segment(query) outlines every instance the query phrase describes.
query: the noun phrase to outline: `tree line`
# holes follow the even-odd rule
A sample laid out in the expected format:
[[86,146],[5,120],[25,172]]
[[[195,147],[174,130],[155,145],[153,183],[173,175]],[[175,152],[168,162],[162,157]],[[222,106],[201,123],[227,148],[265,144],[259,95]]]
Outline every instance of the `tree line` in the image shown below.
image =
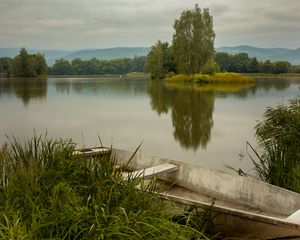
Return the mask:
[[229,53],[220,52],[215,54],[214,61],[220,66],[220,70],[226,72],[250,73],[267,73],[271,74],[290,73],[300,73],[300,66],[293,66],[287,61],[279,61],[271,62],[270,60],[262,61],[258,61],[254,56],[253,58],[249,57],[247,53],[240,53],[233,55],[227,54]]
[[[147,57],[143,56],[131,58],[123,58],[108,60],[100,60],[95,58],[88,60],[82,60],[78,58],[71,61],[64,59],[57,59],[52,67],[48,67],[44,55],[40,53],[33,54],[29,54],[25,48],[21,48],[20,53],[14,58],[4,57],[0,58],[0,76],[8,77],[12,76],[17,77],[35,77],[41,75],[91,75],[114,74],[126,74],[130,72],[147,72],[151,73],[152,78],[163,78],[168,74],[184,73],[188,74],[200,72],[206,74],[212,74],[217,71],[245,73],[268,73],[272,74],[289,73],[300,73],[300,65],[293,66],[288,61],[280,61],[272,62],[269,60],[263,61],[259,61],[254,57],[249,57],[247,53],[240,53],[233,55],[222,52],[215,53],[212,49],[212,56],[199,50],[197,54],[191,54],[182,50],[187,48],[180,45],[175,38],[170,46],[168,42],[158,41],[151,49]],[[200,57],[203,53],[206,57],[206,61],[202,60],[197,60],[196,56]],[[181,66],[180,56],[189,60]],[[193,45],[192,42],[187,45]],[[187,54],[187,56],[182,55]]]
[[146,56],[137,57],[137,56],[131,59],[129,58],[123,58],[108,60],[101,60],[94,58],[87,60],[82,60],[79,58],[73,59],[75,60],[70,61],[63,59],[56,60],[53,66],[49,68],[49,74],[54,75],[92,75],[115,74],[126,74],[130,72],[144,72],[145,68]]
[[47,75],[48,66],[47,65],[44,55],[40,53],[33,54],[29,54],[26,49],[22,47],[18,55],[14,58],[10,58],[6,57],[0,58],[0,73],[4,73],[5,77],[9,77],[12,75],[15,77],[34,77],[42,75]]

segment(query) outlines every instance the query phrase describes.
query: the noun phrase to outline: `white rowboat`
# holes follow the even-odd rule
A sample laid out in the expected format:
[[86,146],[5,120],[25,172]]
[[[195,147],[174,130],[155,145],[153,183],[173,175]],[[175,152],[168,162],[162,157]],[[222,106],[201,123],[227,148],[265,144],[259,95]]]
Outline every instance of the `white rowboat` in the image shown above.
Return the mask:
[[[263,182],[250,177],[236,175],[216,170],[209,169],[173,160],[143,154],[138,150],[128,165],[128,169],[133,172],[128,173],[124,173],[124,178],[131,176],[138,176],[146,178],[151,178],[155,175],[158,179],[158,186],[162,185],[170,184],[167,191],[161,192],[162,196],[182,204],[191,205],[206,209],[211,208],[215,214],[213,232],[222,232],[224,237],[250,239],[282,239],[287,238],[300,239],[300,194],[272,185]],[[111,151],[116,160],[118,165],[125,165],[134,153],[120,149],[98,148],[92,148],[83,150],[77,150],[74,154],[81,154],[89,156],[106,153]]]

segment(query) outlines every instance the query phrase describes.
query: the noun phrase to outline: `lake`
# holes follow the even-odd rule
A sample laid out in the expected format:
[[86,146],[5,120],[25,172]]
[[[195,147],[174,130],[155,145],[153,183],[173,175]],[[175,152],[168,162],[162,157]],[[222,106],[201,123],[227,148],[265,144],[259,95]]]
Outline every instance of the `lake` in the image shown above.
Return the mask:
[[231,171],[226,166],[251,170],[252,164],[247,153],[246,142],[256,145],[255,138],[255,125],[261,120],[267,106],[275,106],[288,100],[300,96],[300,77],[287,78],[273,77],[256,77],[256,85],[223,85],[211,86],[203,85],[192,87],[181,85],[171,85],[138,77],[122,78],[111,78],[48,78],[48,80],[36,79],[0,79],[0,145],[7,141],[6,135],[15,136],[22,140],[32,136],[35,130],[38,134],[47,132],[50,137],[70,138],[80,146],[98,146],[100,137],[103,145],[130,150],[134,150],[142,142],[142,151],[149,154],[178,160],[216,169]]

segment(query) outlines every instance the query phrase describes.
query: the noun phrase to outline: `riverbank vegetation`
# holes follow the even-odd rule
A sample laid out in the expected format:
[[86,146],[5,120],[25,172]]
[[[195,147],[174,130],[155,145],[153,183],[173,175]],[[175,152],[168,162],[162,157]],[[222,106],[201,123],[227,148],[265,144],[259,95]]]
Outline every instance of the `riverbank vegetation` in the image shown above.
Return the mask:
[[130,73],[145,73],[146,56],[130,58],[124,58],[108,60],[102,60],[94,58],[87,60],[82,60],[77,58],[70,61],[65,59],[57,59],[53,66],[47,66],[44,56],[39,53],[32,55],[28,54],[25,48],[22,48],[19,55],[14,58],[7,58],[9,57],[0,58],[0,77],[10,78],[11,77],[34,77],[42,75],[72,76],[73,75],[79,76],[108,75],[124,75]]
[[255,153],[250,156],[255,166],[255,170],[259,179],[284,188],[300,193],[300,112],[300,99],[295,99],[290,101],[288,105],[281,104],[276,107],[268,107],[264,115],[264,120],[256,126],[256,135],[258,143],[258,150],[254,149],[250,144],[248,145],[253,151]]
[[50,75],[99,75],[112,74],[123,75],[132,72],[145,72],[145,67],[146,57],[142,56],[144,57],[124,58],[108,60],[102,60],[94,58],[87,60],[82,60],[78,58],[71,61],[65,60],[67,59],[62,59],[56,60],[53,66],[49,67],[49,71],[48,71]]
[[[115,159],[109,155],[87,158],[73,154],[74,144],[68,140],[53,140],[42,137],[35,137],[22,144],[14,138],[11,144],[3,145],[0,152],[0,188],[1,192],[0,199],[0,233],[1,239],[115,239],[206,239],[203,226],[207,223],[197,216],[192,215],[188,212],[173,210],[172,204],[162,199],[153,192],[155,188],[154,181],[149,185],[144,185],[142,180],[135,179],[123,180],[122,175],[123,169],[114,167]],[[141,190],[136,189],[137,185],[141,186]]]

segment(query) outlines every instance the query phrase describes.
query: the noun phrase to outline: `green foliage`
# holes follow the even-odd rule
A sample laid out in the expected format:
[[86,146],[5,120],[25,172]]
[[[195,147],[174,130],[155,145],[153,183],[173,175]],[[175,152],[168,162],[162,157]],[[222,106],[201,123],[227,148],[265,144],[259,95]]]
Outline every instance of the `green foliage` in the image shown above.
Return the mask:
[[169,46],[167,42],[164,43],[159,40],[154,46],[152,46],[150,51],[147,57],[147,69],[151,74],[151,78],[156,79],[161,79],[165,77],[167,73],[174,72],[176,71],[176,67],[174,61],[172,50]]
[[256,73],[260,72],[260,65],[257,59],[254,57],[255,58],[250,58],[249,61],[248,65],[248,69],[247,69],[249,73]]
[[[12,144],[3,146],[0,152],[0,188],[1,192],[0,199],[1,214],[0,219],[0,233],[1,239],[201,239],[205,238],[200,229],[194,229],[189,226],[191,221],[195,222],[190,213],[174,212],[166,202],[153,192],[153,185],[144,185],[142,180],[134,179],[124,180],[122,176],[123,168],[115,168],[115,161],[113,156],[103,155],[88,158],[73,154],[75,145],[70,140],[53,140],[36,136],[22,144],[14,138]],[[180,213],[185,223],[180,224],[171,220]],[[141,190],[136,189],[137,185],[141,186]]]
[[220,67],[222,72],[227,72],[250,73],[266,73],[273,74],[290,73],[293,69],[290,63],[286,61],[282,61],[272,62],[268,60],[264,62],[260,62],[255,58],[250,58],[247,53],[241,53],[234,55],[230,55],[226,53],[219,52],[216,53],[214,58],[216,62]]
[[27,52],[25,48],[21,48],[19,55],[16,56],[13,61],[13,70],[14,76],[21,77],[32,77],[36,76],[36,73],[34,67],[34,58],[30,55]]
[[213,75],[218,72],[220,72],[220,68],[218,64],[217,64],[212,60],[209,61],[205,64],[201,70],[201,73],[207,75]]
[[215,54],[214,59],[216,63],[220,66],[220,69],[222,72],[231,71],[230,66],[231,68],[231,56],[227,53],[223,52],[219,52]]
[[83,60],[76,58],[70,62],[68,60],[62,59],[56,60],[54,64],[50,70],[50,74],[57,75],[92,75],[115,74],[126,74],[130,72],[145,72],[145,67],[146,57],[142,56],[144,57],[124,58],[108,60],[101,60],[94,58],[87,60]]
[[12,72],[12,59],[7,57],[2,57],[4,58],[0,58],[0,74],[3,73],[5,77],[8,77],[9,78]]
[[35,77],[39,75],[47,75],[47,69],[48,69],[44,55],[38,53],[35,55],[30,55],[24,47],[22,47],[19,54],[13,59],[12,64],[12,68],[14,76],[19,77]]
[[221,70],[225,72],[236,72],[240,73],[257,72],[259,68],[257,59],[255,58],[249,58],[248,54],[246,53],[241,53],[234,55],[230,55],[226,53],[216,53],[215,56],[215,60],[218,65],[220,65]]
[[209,12],[208,8],[201,10],[196,4],[194,10],[187,10],[182,12],[180,19],[175,20],[174,27],[175,32],[173,36],[173,45],[174,59],[178,69],[178,72],[181,73],[190,74],[199,73],[205,64],[213,57],[214,53],[214,44],[215,34],[213,30],[213,19]]
[[[54,65],[53,66],[50,71],[50,74],[59,75],[72,75],[74,72],[72,66],[69,61],[68,61],[64,59],[59,59],[57,60],[56,60]],[[78,61],[74,62],[77,63],[77,62]],[[78,64],[77,65],[78,67]]]
[[290,105],[280,105],[274,108],[270,107],[266,110],[263,121],[256,126],[256,135],[258,142],[259,149],[262,153],[260,154],[252,148],[259,160],[259,163],[253,160],[259,179],[284,188],[300,193],[300,147],[300,99],[295,99],[290,101]]
[[296,66],[292,66],[291,72],[294,73],[300,73],[300,65],[294,65]]
[[276,74],[285,73],[289,73],[291,69],[291,64],[289,62],[285,61],[279,61],[275,62],[273,67],[273,71],[272,73]]
[[274,69],[274,67],[273,63],[269,60],[266,61],[262,63],[261,64],[261,71],[264,73],[273,73]]
[[35,70],[37,75],[47,75],[48,68],[44,55],[40,53],[38,53],[32,56],[35,58]]

